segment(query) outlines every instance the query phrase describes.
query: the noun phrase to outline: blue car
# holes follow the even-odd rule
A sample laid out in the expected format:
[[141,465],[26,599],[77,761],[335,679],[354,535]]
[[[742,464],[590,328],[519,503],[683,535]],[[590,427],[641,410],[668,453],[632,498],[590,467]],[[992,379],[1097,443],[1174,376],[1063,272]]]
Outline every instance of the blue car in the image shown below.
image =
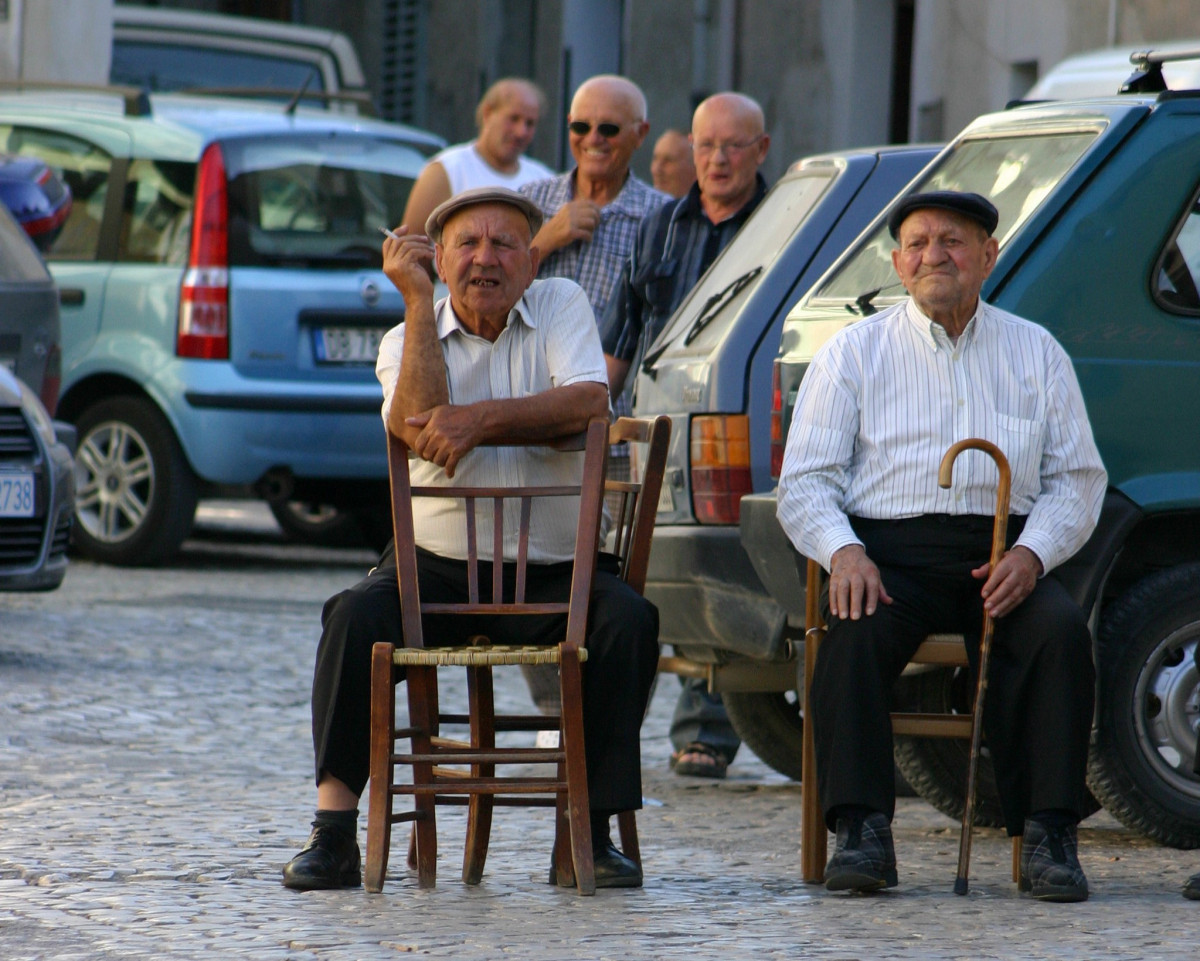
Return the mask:
[[155,564],[173,554],[190,531],[198,497],[211,493],[255,493],[286,519],[297,504],[318,504],[375,521],[381,516],[387,473],[379,387],[373,372],[377,346],[384,332],[402,319],[402,298],[382,273],[379,226],[399,223],[412,182],[441,139],[416,129],[345,114],[267,102],[107,89],[0,93],[0,152],[42,160],[69,186],[74,204],[45,255],[62,297],[62,391],[57,415],[78,426],[76,547],[89,557],[116,564]]

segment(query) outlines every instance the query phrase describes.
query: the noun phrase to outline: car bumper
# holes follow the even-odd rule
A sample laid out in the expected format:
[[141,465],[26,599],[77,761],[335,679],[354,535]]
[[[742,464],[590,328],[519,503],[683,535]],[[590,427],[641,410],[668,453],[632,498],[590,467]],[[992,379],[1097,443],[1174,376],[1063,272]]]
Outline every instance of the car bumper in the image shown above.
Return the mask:
[[805,614],[805,584],[798,561],[803,561],[780,526],[776,515],[777,501],[775,491],[744,496],[740,508],[740,542],[752,568],[769,595],[795,623],[802,624]]
[[0,561],[0,592],[50,591],[58,588],[64,579],[68,564],[67,552],[74,509],[74,468],[70,450],[59,442],[48,448],[43,463],[43,473],[39,481],[45,496],[45,507],[35,519],[5,519],[0,525],[0,546],[4,559]]

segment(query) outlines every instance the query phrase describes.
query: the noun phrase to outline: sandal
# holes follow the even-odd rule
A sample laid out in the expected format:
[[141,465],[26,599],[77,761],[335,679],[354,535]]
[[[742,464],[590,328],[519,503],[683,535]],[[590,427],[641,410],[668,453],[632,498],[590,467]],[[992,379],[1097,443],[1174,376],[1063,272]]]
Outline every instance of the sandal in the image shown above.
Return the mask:
[[696,741],[690,743],[683,749],[672,754],[670,760],[670,768],[678,775],[722,779],[726,777],[728,762],[717,749],[705,743]]

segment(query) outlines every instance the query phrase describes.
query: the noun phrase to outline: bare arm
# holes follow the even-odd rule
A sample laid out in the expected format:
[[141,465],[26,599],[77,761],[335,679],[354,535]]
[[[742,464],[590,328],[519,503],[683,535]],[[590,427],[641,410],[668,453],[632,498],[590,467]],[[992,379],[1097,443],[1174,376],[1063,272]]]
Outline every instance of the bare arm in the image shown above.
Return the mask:
[[426,220],[437,205],[451,197],[451,186],[444,168],[440,162],[430,162],[422,170],[410,191],[403,217],[402,223],[409,228],[409,233],[424,234]]
[[600,218],[600,207],[592,201],[581,198],[576,198],[561,207],[554,216],[545,221],[532,242],[532,246],[537,247],[543,257],[577,240],[591,241]]
[[606,353],[605,360],[609,383],[609,390],[611,397],[615,400],[621,393],[631,365],[630,361],[620,360]]

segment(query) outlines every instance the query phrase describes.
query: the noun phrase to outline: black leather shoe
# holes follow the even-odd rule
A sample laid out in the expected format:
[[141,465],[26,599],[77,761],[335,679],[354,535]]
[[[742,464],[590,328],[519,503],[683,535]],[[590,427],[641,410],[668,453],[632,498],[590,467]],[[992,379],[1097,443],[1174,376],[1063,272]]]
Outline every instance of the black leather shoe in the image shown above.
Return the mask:
[[360,851],[356,840],[352,835],[328,825],[315,825],[303,849],[285,865],[282,872],[284,886],[295,890],[322,890],[361,886]]
[[616,888],[641,887],[643,883],[643,874],[640,866],[621,852],[610,842],[604,848],[593,851],[595,882],[596,888]]
[[1027,819],[1024,827],[1019,876],[1019,890],[1040,900],[1056,902],[1080,902],[1088,899],[1088,883],[1077,858],[1077,829],[1075,825],[1060,827],[1047,827],[1037,820]]
[[847,890],[866,893],[898,885],[898,879],[892,835],[887,817],[879,812],[837,819],[836,848],[825,869],[825,888],[831,891]]
[[1188,878],[1183,886],[1182,893],[1185,898],[1193,900],[1200,900],[1200,872]]

